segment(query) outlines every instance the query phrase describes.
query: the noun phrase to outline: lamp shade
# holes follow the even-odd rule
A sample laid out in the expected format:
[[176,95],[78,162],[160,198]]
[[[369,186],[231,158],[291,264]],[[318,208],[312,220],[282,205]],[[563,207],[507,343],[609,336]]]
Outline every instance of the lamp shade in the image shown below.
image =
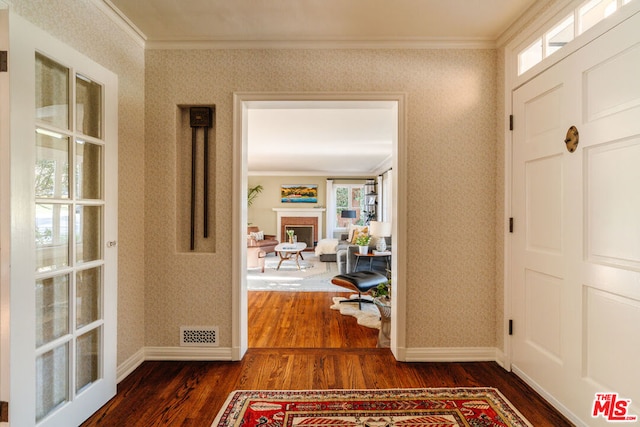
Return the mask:
[[389,237],[391,234],[391,222],[371,221],[369,227],[371,235],[377,237]]
[[341,218],[347,218],[351,219],[356,218],[356,211],[354,210],[346,210],[346,209],[341,211]]

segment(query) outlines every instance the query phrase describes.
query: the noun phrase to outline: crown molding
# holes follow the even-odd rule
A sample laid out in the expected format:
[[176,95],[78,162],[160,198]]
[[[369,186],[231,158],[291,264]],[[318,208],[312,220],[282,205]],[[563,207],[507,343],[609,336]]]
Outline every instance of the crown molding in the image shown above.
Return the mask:
[[515,38],[520,36],[522,32],[528,30],[533,26],[538,25],[540,21],[546,21],[559,12],[557,11],[573,1],[573,0],[565,1],[567,0],[549,0],[547,1],[536,1],[518,17],[511,24],[496,40],[496,47],[503,47],[510,43]]
[[434,38],[430,39],[354,39],[296,40],[146,40],[146,49],[153,50],[243,49],[493,49],[497,46],[495,40],[485,39],[461,39]]
[[91,2],[124,31],[140,46],[149,50],[195,50],[228,49],[382,49],[495,49],[497,45],[495,39],[485,38],[429,38],[421,39],[417,38],[397,39],[332,39],[310,40],[240,40],[226,39],[210,40],[206,39],[198,40],[158,40],[148,39],[144,32],[139,28],[117,7],[109,0],[91,0]]
[[128,35],[142,48],[146,48],[146,35],[123,13],[109,0],[91,0],[92,3]]

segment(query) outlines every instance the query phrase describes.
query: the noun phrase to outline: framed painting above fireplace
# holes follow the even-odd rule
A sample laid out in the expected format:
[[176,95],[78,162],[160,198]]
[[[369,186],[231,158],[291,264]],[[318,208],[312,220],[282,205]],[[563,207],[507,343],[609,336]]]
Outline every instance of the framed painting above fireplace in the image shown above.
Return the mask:
[[283,184],[281,187],[281,203],[317,203],[318,197],[318,186],[314,184],[304,185],[306,184]]

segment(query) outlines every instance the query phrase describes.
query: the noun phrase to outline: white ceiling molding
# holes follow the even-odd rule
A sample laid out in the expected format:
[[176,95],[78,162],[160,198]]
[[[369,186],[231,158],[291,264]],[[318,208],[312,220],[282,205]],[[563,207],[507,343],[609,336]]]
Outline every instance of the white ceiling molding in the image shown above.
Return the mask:
[[90,0],[122,21],[121,27],[144,44],[147,49],[405,49],[492,49],[496,47],[496,39],[508,36],[512,24],[524,16],[529,8],[539,10],[557,0],[486,0],[470,3],[466,0],[401,0],[396,3],[372,2],[363,7],[361,0],[327,0],[321,3],[280,0],[264,3],[247,0],[193,0],[187,4],[168,0]]
[[183,41],[171,41],[151,40],[146,42],[146,48],[152,50],[176,50],[219,49],[493,49],[497,46],[494,40],[451,39],[439,38],[441,39],[405,40],[310,40],[305,41],[295,40],[205,40]]
[[144,33],[125,15],[109,0],[92,0],[90,1],[127,34],[140,46],[144,48],[146,47],[146,37]]

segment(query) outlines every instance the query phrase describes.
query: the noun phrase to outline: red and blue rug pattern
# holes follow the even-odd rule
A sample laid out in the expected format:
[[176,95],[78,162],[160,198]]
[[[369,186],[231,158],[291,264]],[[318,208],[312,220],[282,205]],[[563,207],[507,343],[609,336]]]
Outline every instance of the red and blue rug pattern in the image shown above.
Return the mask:
[[412,427],[456,427],[460,426],[531,427],[529,423],[496,388],[438,388],[416,389],[281,391],[240,390],[232,392],[218,414],[212,426],[253,426],[278,427],[299,426],[312,427],[320,426],[343,427],[389,427],[393,426]]

